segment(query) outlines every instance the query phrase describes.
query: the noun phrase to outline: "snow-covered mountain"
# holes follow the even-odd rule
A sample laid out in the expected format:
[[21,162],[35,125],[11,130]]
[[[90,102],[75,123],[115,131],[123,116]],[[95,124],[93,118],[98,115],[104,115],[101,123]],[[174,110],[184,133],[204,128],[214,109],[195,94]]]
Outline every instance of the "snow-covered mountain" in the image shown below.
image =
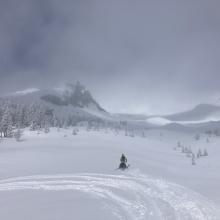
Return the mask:
[[210,129],[216,129],[220,127],[220,106],[209,104],[201,104],[199,105],[198,105],[194,108],[190,110],[171,115],[159,116],[151,116],[146,118],[146,122],[151,125],[153,126],[160,127],[165,129],[174,130],[181,130],[188,131],[193,129],[194,130],[202,130],[202,131]]
[[25,102],[35,101],[39,102],[40,99],[46,103],[54,104],[52,105],[57,106],[70,106],[82,108],[90,108],[97,110],[97,111],[106,112],[95,100],[89,91],[88,89],[79,82],[78,81],[75,85],[73,84],[68,84],[63,88],[56,88],[45,90],[41,90],[36,88],[32,88],[26,89],[22,91],[18,91],[7,96],[3,98],[6,98],[15,101],[15,100]]
[[[10,106],[12,118],[20,117],[25,111],[25,118],[29,118],[25,124],[30,125],[31,121],[38,121],[39,125],[39,118],[46,117],[46,118],[50,117],[54,119],[59,120],[59,124],[66,124],[70,125],[74,122],[99,120],[115,122],[126,122],[124,126],[147,128],[162,128],[175,130],[199,129],[205,129],[219,126],[220,122],[220,106],[209,104],[201,104],[190,110],[170,115],[160,115],[150,116],[126,114],[111,114],[104,110],[94,98],[86,87],[78,82],[75,84],[68,84],[63,87],[44,90],[36,88],[31,88],[16,92],[0,98],[0,111],[2,107],[4,113],[5,105]],[[54,125],[54,122],[48,123]],[[48,121],[48,119],[44,119],[44,121]]]
[[24,127],[29,126],[34,123],[41,127],[45,127],[45,123],[49,126],[69,126],[82,121],[95,121],[112,120],[111,114],[104,110],[93,97],[87,88],[78,82],[75,84],[67,84],[64,88],[42,89],[32,88],[26,89],[22,91],[18,91],[0,98],[0,118],[1,116],[1,111],[6,118],[7,115],[7,125],[10,121],[11,125]]
[[175,114],[166,116],[163,118],[165,118],[172,121],[187,121],[185,122],[194,121],[212,121],[220,120],[220,106],[209,104],[202,104],[198,105],[194,108],[191,110]]
[[143,127],[150,128],[161,128],[171,130],[182,130],[186,131],[202,129],[215,129],[220,127],[220,106],[211,104],[200,104],[190,110],[170,115],[153,115],[149,116],[145,115],[120,114],[115,114],[115,117],[119,118],[128,122],[136,126],[138,125]]

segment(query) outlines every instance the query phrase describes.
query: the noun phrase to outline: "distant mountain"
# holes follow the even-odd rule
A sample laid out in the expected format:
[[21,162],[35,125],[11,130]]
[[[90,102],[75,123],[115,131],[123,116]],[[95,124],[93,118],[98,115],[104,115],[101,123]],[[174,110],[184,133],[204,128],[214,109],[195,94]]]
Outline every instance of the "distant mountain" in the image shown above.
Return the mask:
[[163,125],[159,128],[162,129],[180,132],[191,132],[195,129],[193,127],[187,126],[181,124],[175,123],[171,123],[169,124]]
[[96,108],[98,112],[99,111],[106,112],[95,100],[92,96],[90,92],[79,82],[78,81],[75,85],[71,84],[67,84],[66,87],[61,94],[54,94],[54,92],[48,92],[48,94],[42,95],[41,98],[43,100],[46,102],[53,103],[51,104],[62,106],[66,106],[70,105],[74,107],[84,108],[88,108],[92,107],[93,109]]
[[152,115],[152,116],[132,114],[115,114],[115,117],[117,117],[121,119],[121,120],[125,120],[135,125],[139,124],[140,125],[144,125],[149,128],[161,128],[171,130],[175,130],[190,131],[198,129],[203,129],[220,127],[220,106],[216,105],[208,104],[201,104],[199,105],[198,105],[194,108],[190,110],[170,115]]
[[120,119],[123,120],[129,121],[132,120],[133,122],[133,120],[135,121],[144,120],[148,117],[146,115],[140,114],[130,114],[122,113],[121,113],[114,114],[115,117]]
[[125,114],[110,114],[103,108],[99,104],[94,98],[88,89],[79,82],[75,84],[68,84],[61,88],[44,89],[32,88],[26,89],[22,91],[18,91],[3,97],[0,97],[0,124],[3,121],[11,121],[11,124],[17,126],[30,126],[33,122],[41,127],[45,127],[47,124],[53,126],[70,126],[78,122],[85,121],[89,122],[96,121],[119,123],[130,128],[134,127],[145,128],[159,128],[175,130],[183,130],[200,128],[217,127],[220,125],[220,106],[208,104],[201,104],[190,110],[175,114],[162,116],[158,115],[152,116]]
[[47,103],[53,104],[55,106],[71,106],[81,108],[90,108],[90,106],[94,110],[96,109],[98,111],[106,112],[95,100],[92,96],[89,90],[79,82],[75,83],[77,84],[66,84],[65,87],[61,88],[56,88],[52,89],[42,90],[35,88],[30,88],[22,91],[18,91],[16,92],[1,98],[4,99],[6,98],[18,102],[28,103],[33,101],[38,102],[41,100]]
[[212,118],[214,120],[220,120],[220,106],[208,104],[202,104],[198,105],[194,108],[191,110],[180,113],[175,114],[166,116],[162,116],[165,118],[172,121],[193,121],[210,120],[211,122]]
[[[0,97],[0,125],[3,119],[14,126],[24,127],[29,126],[33,123],[40,127],[51,126],[70,126],[83,121],[92,122],[92,121],[96,122],[100,121],[113,120],[111,115],[107,111],[103,109],[93,97],[87,88],[78,82],[75,84],[67,84],[64,88],[43,89],[31,88],[20,91],[15,92],[6,96]],[[2,116],[7,117],[5,120]]]
[[183,112],[171,115],[163,116],[153,116],[147,117],[146,122],[147,124],[155,126],[159,128],[160,128],[179,131],[177,130],[186,131],[191,131],[195,130],[200,131],[198,130],[204,131],[209,129],[213,130],[214,129],[220,128],[220,106],[209,104],[201,104],[199,105],[198,105],[194,108],[190,110]]

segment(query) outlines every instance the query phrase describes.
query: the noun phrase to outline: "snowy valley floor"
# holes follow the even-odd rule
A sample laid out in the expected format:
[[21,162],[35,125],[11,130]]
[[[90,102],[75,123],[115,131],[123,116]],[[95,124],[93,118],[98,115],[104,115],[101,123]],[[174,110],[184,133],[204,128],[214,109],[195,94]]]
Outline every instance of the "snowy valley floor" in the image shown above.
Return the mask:
[[[21,143],[11,139],[0,141],[0,219],[7,220],[73,220],[93,220],[102,219],[111,220],[115,219],[136,220],[146,219],[159,220],[219,220],[220,194],[220,138],[214,137],[210,138],[210,143],[206,142],[206,136],[202,135],[200,140],[196,141],[193,134],[164,131],[150,130],[146,132],[146,138],[138,136],[133,137],[125,136],[123,131],[116,136],[113,131],[92,131],[88,132],[82,128],[77,135],[72,135],[72,129],[58,131],[53,128],[49,134],[33,132],[26,130]],[[199,148],[208,150],[209,156],[196,159],[196,165],[192,165],[190,159],[178,148],[174,150],[179,140],[183,146],[190,147],[196,154]],[[118,166],[121,153],[125,153],[131,166],[129,170],[124,172],[114,170]]]

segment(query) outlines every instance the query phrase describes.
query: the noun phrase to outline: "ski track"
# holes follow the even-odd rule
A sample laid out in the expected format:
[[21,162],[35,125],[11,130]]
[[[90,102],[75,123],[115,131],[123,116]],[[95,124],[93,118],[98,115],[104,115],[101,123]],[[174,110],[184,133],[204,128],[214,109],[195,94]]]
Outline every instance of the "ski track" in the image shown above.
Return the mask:
[[138,171],[129,171],[119,175],[95,174],[91,174],[61,175],[43,175],[20,177],[0,180],[0,191],[29,190],[37,190],[58,191],[67,190],[78,191],[89,194],[103,201],[103,206],[110,210],[114,214],[117,219],[124,220],[146,220],[144,219],[153,220],[220,220],[220,213],[218,208],[211,202],[199,194],[179,185],[160,179],[156,179],[142,174]]

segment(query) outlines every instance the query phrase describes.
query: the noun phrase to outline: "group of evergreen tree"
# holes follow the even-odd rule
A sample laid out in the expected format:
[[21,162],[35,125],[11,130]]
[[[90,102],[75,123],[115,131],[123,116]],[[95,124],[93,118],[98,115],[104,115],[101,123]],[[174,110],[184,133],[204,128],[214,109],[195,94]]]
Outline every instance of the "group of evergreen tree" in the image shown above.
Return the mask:
[[183,146],[179,141],[177,144],[177,147],[174,147],[174,150],[177,150],[177,148],[181,149],[181,153],[186,154],[187,157],[191,158],[191,161],[192,165],[196,165],[196,158],[199,159],[199,158],[204,156],[208,156],[208,152],[207,149],[204,149],[203,152],[200,148],[198,151],[195,157],[195,153],[192,151],[191,147],[187,147]]
[[90,124],[95,123],[100,124],[101,120],[98,118],[94,118],[89,116],[81,115],[78,113],[73,113],[66,116],[65,114],[60,116],[55,113],[54,110],[46,105],[40,104],[38,103],[29,105],[25,104],[16,104],[9,101],[5,101],[0,100],[0,138],[12,137],[17,129],[22,129],[28,127],[32,130],[43,130],[48,133],[50,127],[57,127],[61,128],[73,126],[77,125],[77,123],[84,121],[88,121]]
[[215,129],[211,130],[206,130],[205,133],[206,134],[210,137],[214,136],[219,137],[220,135],[220,130],[218,129]]

